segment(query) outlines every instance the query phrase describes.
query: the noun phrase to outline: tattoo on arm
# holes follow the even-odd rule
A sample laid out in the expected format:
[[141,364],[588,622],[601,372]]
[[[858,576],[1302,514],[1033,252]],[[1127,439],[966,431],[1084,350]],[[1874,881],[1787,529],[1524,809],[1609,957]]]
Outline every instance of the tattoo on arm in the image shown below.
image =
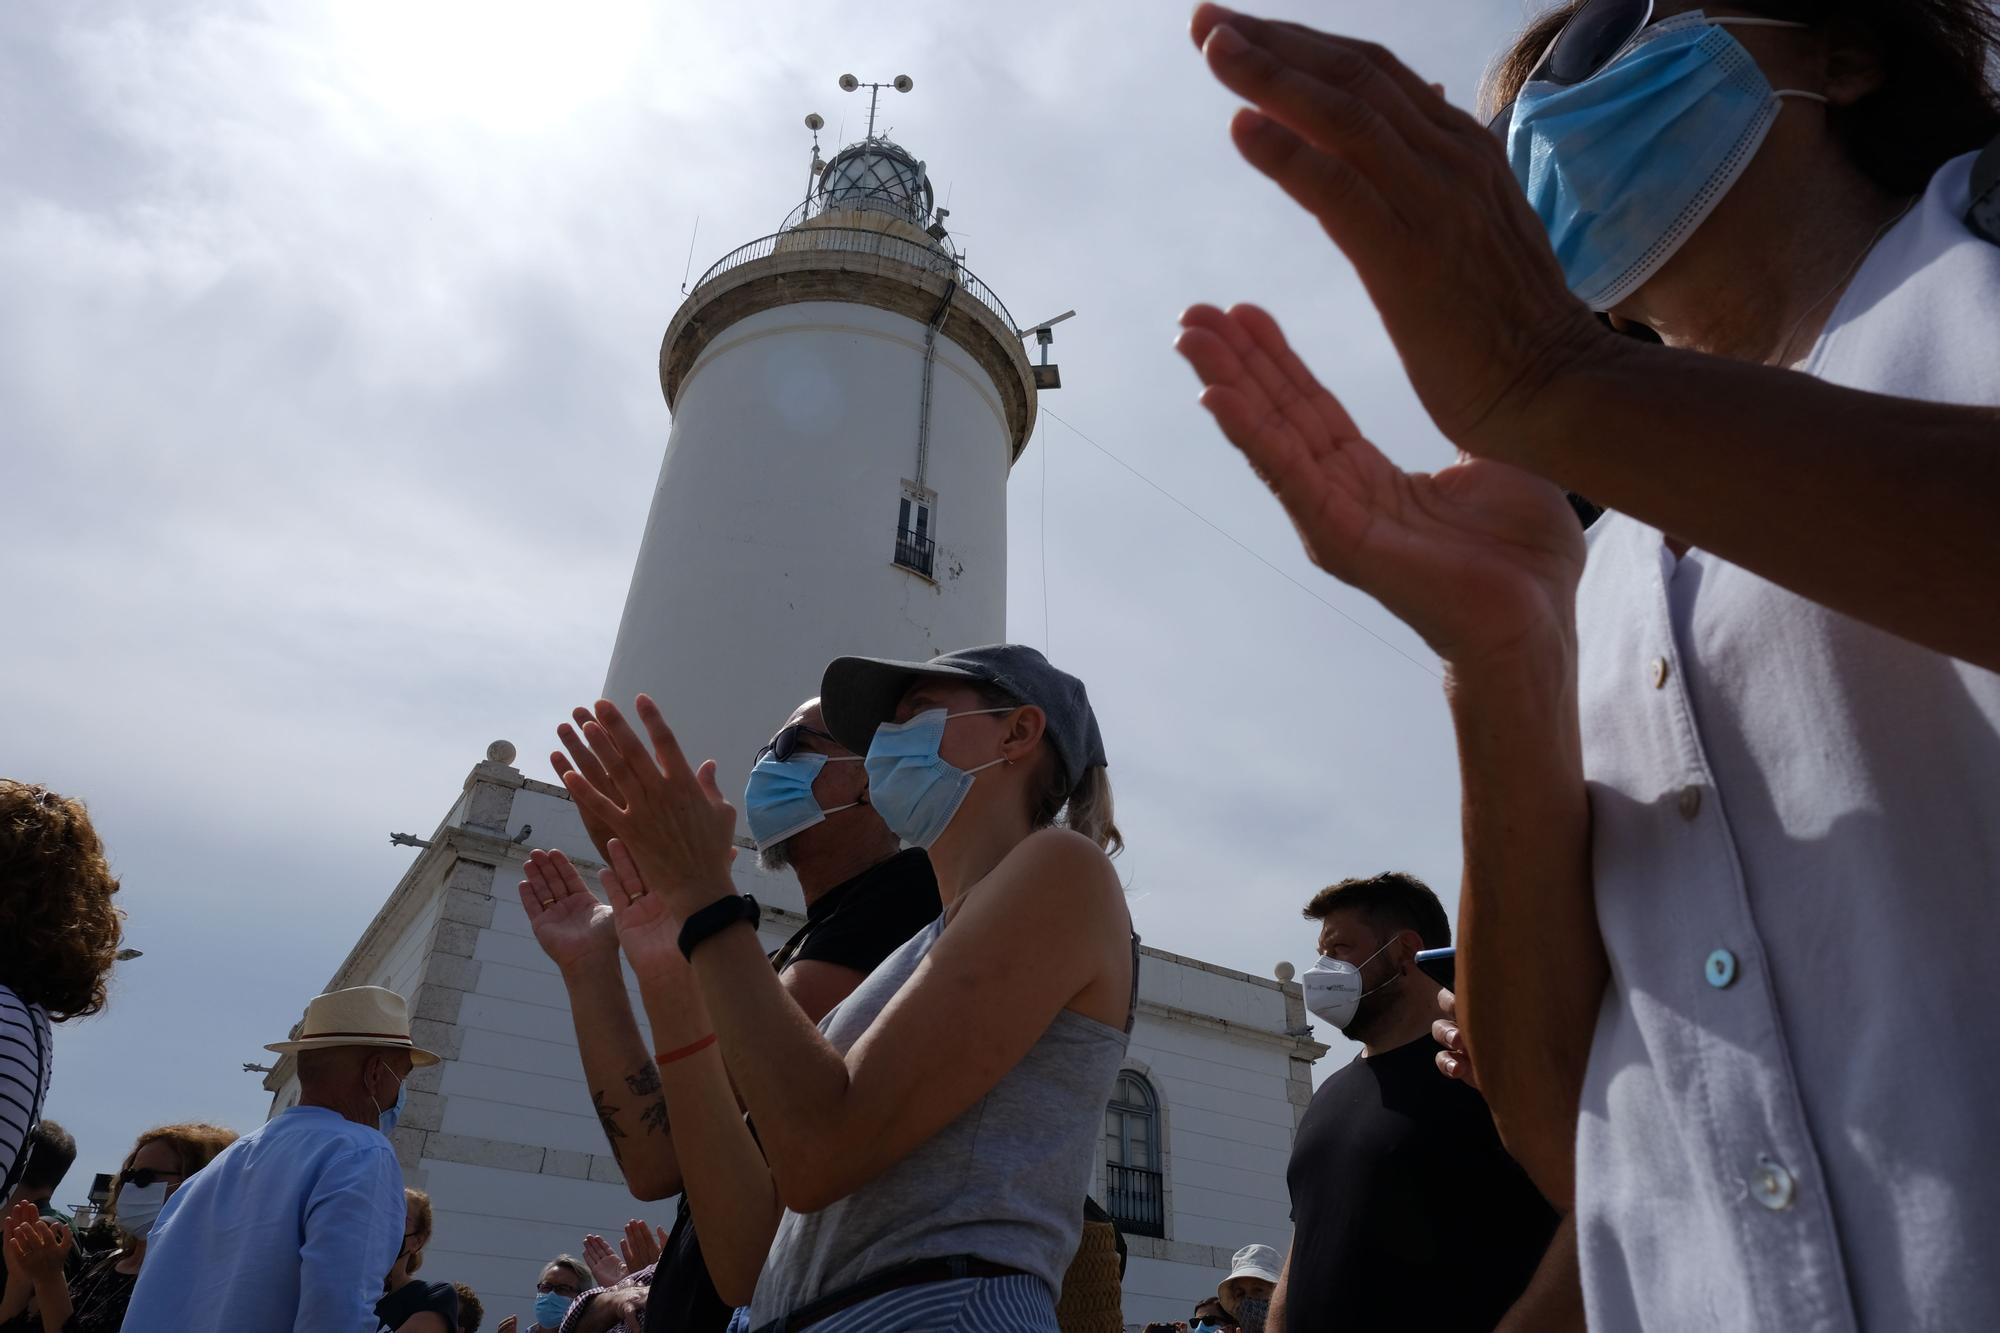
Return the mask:
[[638,1112],[639,1124],[649,1132],[669,1133],[667,1109],[664,1099],[661,1095],[663,1084],[657,1066],[649,1061],[625,1077],[626,1088],[635,1096],[653,1098],[641,1105]]
[[599,1119],[606,1138],[615,1160],[619,1159],[620,1151],[618,1141],[626,1136],[625,1132],[615,1121],[620,1108],[608,1103],[604,1090],[593,1090],[593,1107]]

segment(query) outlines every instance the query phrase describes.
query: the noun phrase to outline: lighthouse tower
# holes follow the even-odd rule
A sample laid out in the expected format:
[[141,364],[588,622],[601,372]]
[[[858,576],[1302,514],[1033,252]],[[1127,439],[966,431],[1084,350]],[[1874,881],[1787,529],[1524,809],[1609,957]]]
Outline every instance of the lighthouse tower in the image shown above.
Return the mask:
[[[872,98],[868,135],[822,162],[816,144],[806,197],[779,230],[724,255],[697,282],[665,331],[659,375],[674,422],[606,681],[606,695],[623,703],[642,690],[659,699],[691,758],[717,758],[725,790],[739,790],[755,750],[842,652],[916,657],[1005,638],[1005,481],[1033,426],[1037,389],[1055,387],[1055,367],[1028,363],[1019,328],[954,247],[921,160],[874,129],[881,85],[841,84]],[[564,981],[535,942],[515,889],[530,847],[561,848],[589,872],[598,856],[564,787],[516,768],[516,746],[499,740],[474,764],[430,836],[390,835],[419,853],[333,976],[316,990],[381,984],[410,998],[414,1038],[443,1061],[409,1076],[407,1106],[392,1136],[408,1183],[431,1193],[435,1228],[424,1275],[470,1283],[493,1318],[530,1318],[536,1278],[549,1258],[634,1218],[670,1222],[672,1201],[633,1198],[598,1112],[629,1098],[629,1083],[586,1086]],[[1136,1021],[1088,1189],[1120,1221],[1130,1252],[1123,1283],[1126,1328],[1177,1317],[1227,1273],[1232,1252],[1251,1241],[1284,1246],[1290,1228],[1284,1170],[1318,1055],[1289,964],[1265,979],[1147,946],[1140,971]],[[796,883],[738,856],[735,875],[766,907],[760,935],[773,948],[804,921]],[[299,1103],[296,1062],[284,1055],[265,1077],[275,1114]]]
[[[1005,637],[1006,478],[1032,432],[1038,388],[1018,329],[996,293],[967,269],[948,231],[923,161],[875,129],[874,104],[885,86],[908,92],[910,79],[868,86],[846,75],[841,87],[871,94],[868,135],[821,162],[816,134],[807,196],[779,230],[736,247],[705,271],[670,321],[659,353],[660,382],[674,421],[606,679],[605,695],[623,705],[643,691],[658,700],[692,762],[715,757],[724,792],[739,792],[757,748],[801,699],[814,694],[826,662],[846,652],[918,659]],[[741,859],[746,888],[799,907],[792,879],[772,880]]]

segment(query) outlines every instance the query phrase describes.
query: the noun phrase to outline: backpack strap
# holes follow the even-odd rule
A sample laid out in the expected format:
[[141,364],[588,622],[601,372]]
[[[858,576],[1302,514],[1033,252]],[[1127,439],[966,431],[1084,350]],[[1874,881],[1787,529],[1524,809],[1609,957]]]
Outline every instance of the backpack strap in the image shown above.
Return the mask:
[[1987,241],[2000,246],[2000,137],[1996,137],[1981,153],[1974,163],[1971,180],[1972,203],[1966,218],[1969,228]]

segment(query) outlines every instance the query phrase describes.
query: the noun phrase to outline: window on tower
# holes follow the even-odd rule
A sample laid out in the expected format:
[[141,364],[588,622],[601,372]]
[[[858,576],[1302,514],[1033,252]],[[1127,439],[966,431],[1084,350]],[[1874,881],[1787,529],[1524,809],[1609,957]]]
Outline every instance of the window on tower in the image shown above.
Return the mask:
[[934,577],[935,547],[932,535],[932,506],[929,499],[907,493],[900,496],[894,558],[894,563],[926,578]]
[[1121,1072],[1105,1114],[1106,1208],[1126,1233],[1164,1238],[1164,1197],[1159,1138],[1158,1099],[1146,1079],[1134,1070]]

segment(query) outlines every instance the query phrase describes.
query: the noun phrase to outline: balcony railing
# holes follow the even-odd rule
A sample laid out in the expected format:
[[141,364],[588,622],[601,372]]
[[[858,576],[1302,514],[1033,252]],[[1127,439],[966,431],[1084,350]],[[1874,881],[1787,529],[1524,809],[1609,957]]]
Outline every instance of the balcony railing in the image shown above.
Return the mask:
[[1107,1165],[1106,1208],[1126,1234],[1164,1237],[1164,1211],[1163,1178],[1160,1172],[1116,1165]]
[[935,554],[935,543],[925,535],[899,528],[896,537],[894,563],[928,578],[933,578]]
[[775,253],[851,253],[877,256],[928,272],[956,279],[960,289],[979,301],[1001,319],[1010,333],[1018,328],[998,296],[948,252],[889,233],[860,228],[804,226],[756,239],[725,255],[707,270],[690,291],[697,296],[704,286],[739,266],[769,257]]

